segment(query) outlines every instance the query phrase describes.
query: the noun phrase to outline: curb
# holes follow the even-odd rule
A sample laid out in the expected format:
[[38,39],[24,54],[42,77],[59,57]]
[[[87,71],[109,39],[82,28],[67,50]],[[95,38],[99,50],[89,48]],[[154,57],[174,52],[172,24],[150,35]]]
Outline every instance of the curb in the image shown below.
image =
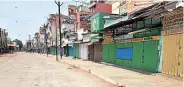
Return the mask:
[[63,62],[76,67],[85,71],[89,72],[90,71],[90,73],[106,81],[116,85],[118,86],[122,86],[117,83],[119,82],[116,82],[108,78],[102,77],[104,76],[98,75],[98,74],[88,69],[83,68],[75,65],[76,64],[71,64],[67,62],[63,61],[61,62]]
[[[96,73],[90,70],[91,75],[92,74],[103,79],[103,80],[107,81],[111,83],[119,86],[118,83],[108,78],[102,77],[104,76],[99,75]],[[89,71],[89,70],[82,68],[78,67],[81,69],[87,71]]]

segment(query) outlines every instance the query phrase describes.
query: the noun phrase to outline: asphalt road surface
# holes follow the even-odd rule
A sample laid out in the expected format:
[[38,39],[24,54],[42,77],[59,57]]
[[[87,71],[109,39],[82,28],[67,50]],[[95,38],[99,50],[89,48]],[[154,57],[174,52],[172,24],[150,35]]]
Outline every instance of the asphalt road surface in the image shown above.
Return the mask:
[[10,54],[1,56],[0,59],[0,87],[116,87],[116,86],[97,77],[89,73],[72,66],[65,64],[64,64],[60,62],[56,62],[54,58],[46,57],[42,57],[34,54],[28,53],[16,53],[14,54]]

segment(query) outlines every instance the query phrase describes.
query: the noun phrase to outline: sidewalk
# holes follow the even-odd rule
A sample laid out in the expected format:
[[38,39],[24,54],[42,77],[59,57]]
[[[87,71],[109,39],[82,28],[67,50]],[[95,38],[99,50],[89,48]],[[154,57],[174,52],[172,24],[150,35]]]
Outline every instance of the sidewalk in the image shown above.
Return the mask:
[[[180,80],[178,80],[164,76],[163,76],[159,74],[153,74],[147,73],[147,74],[133,71],[133,70],[115,66],[113,64],[109,64],[103,63],[104,64],[96,63],[95,63],[91,61],[84,61],[80,59],[72,59],[72,57],[63,57],[62,61],[60,58],[60,62],[62,62],[78,67],[95,75],[105,80],[118,85],[120,86],[131,87],[182,87],[182,81]],[[49,57],[51,57],[55,58],[55,56],[53,55],[49,55]],[[45,53],[44,56],[46,56]]]

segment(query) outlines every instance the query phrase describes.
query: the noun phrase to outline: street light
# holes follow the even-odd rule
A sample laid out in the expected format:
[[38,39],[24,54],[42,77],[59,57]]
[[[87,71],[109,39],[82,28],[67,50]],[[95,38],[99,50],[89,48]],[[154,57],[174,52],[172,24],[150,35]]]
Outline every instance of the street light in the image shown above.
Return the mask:
[[62,47],[62,40],[61,27],[61,22],[60,15],[61,17],[60,12],[60,7],[62,6],[63,2],[61,4],[59,0],[57,1],[55,0],[56,5],[57,3],[58,8],[59,20],[59,27],[60,39],[60,51],[61,51],[60,54],[61,60],[62,58],[62,49],[61,49]]

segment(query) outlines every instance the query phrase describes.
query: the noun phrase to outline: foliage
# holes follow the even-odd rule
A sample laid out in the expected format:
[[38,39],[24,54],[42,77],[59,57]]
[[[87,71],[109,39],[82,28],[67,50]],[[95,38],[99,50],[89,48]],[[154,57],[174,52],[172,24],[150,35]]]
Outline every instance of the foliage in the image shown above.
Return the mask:
[[16,39],[12,41],[15,42],[16,42],[17,45],[19,45],[19,49],[21,49],[23,46],[23,44],[21,40]]

